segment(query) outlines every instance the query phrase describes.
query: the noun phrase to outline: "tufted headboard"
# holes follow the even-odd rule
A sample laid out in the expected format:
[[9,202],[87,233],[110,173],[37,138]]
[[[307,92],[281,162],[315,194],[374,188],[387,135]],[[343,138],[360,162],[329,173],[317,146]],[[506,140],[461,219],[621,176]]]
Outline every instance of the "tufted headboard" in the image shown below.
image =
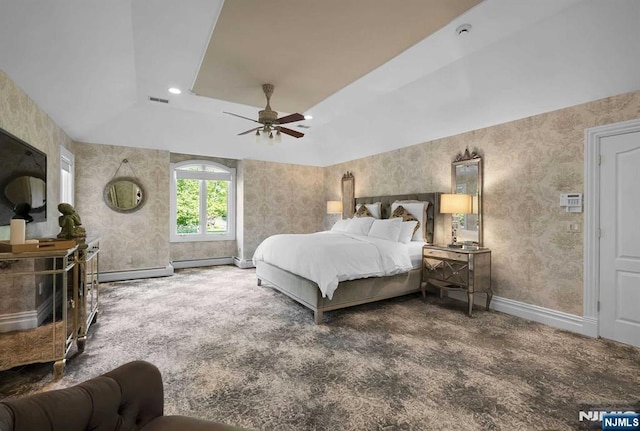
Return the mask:
[[391,204],[397,200],[407,200],[428,201],[429,205],[427,209],[427,222],[425,228],[425,237],[428,243],[434,243],[435,220],[435,216],[439,214],[439,210],[440,192],[433,192],[431,193],[422,193],[398,195],[379,196],[369,197],[364,197],[356,198],[355,201],[356,206],[359,204],[369,204],[377,202],[381,202],[381,218],[388,218],[390,215]]

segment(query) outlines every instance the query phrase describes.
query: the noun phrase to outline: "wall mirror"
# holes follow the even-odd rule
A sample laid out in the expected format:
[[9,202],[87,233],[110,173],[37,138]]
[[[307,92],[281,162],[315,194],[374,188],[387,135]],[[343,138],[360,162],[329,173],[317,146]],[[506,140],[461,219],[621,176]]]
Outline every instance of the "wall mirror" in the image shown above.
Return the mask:
[[342,190],[342,197],[343,207],[342,218],[344,219],[353,217],[355,210],[355,182],[354,175],[349,171],[343,175],[342,180],[341,186]]
[[472,198],[472,206],[471,213],[465,214],[455,214],[455,221],[457,224],[457,238],[459,242],[470,242],[481,247],[483,243],[482,212],[482,186],[483,182],[482,163],[482,158],[478,153],[474,152],[470,153],[468,149],[463,153],[458,154],[452,164],[452,193],[463,194],[469,194]]
[[130,177],[118,177],[110,181],[105,187],[103,191],[103,198],[105,202],[112,210],[123,213],[127,213],[137,211],[144,205],[146,198],[146,194],[143,187],[136,178]]

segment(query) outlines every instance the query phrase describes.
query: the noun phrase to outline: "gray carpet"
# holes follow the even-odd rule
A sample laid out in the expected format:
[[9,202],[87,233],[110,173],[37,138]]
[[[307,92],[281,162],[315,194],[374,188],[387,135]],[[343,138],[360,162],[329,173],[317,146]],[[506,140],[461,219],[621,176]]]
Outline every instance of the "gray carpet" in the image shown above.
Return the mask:
[[579,428],[578,415],[581,406],[640,402],[640,349],[609,341],[587,338],[496,312],[476,311],[471,319],[464,314],[466,304],[430,295],[426,302],[417,294],[325,314],[325,324],[316,326],[311,312],[271,288],[256,286],[254,271],[225,266],[178,271],[173,277],[102,284],[99,321],[90,330],[86,351],[68,361],[63,380],[52,382],[51,364],[26,366],[0,373],[0,399],[73,385],[135,359],[149,360],[160,368],[165,383],[166,413],[194,416],[261,430],[530,430]]

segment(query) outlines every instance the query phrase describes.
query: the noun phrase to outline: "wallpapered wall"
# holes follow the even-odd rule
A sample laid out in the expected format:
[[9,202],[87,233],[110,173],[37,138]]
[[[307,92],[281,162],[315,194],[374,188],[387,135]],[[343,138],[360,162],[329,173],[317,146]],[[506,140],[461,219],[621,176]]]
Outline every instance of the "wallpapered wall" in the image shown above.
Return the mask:
[[[76,199],[75,208],[81,216],[88,236],[100,236],[100,272],[121,271],[167,267],[170,261],[169,242],[169,152],[120,146],[77,143],[75,154]],[[146,202],[140,210],[132,213],[119,213],[110,209],[103,200],[103,190],[106,184],[113,179],[121,163],[125,158],[130,162],[121,166],[117,176],[134,176],[138,178],[146,193]]]
[[247,160],[242,160],[240,172],[241,176],[240,181],[243,185],[242,222],[242,242],[238,244],[240,249],[238,256],[250,260],[257,246],[268,236],[279,233],[308,233],[322,230],[323,216],[326,210],[323,189],[324,180],[323,168],[297,165]]
[[[568,222],[579,222],[583,229],[583,214],[569,214],[559,204],[559,194],[570,192],[584,193],[584,128],[640,118],[640,92],[633,92],[446,138],[332,166],[325,168],[325,196],[327,200],[340,198],[340,180],[344,172],[352,171],[355,177],[356,196],[366,196],[427,191],[449,191],[451,186],[451,162],[456,154],[468,148],[482,153],[484,164],[484,245],[492,249],[492,284],[496,295],[577,315],[582,315],[583,277],[583,233],[567,232]],[[448,238],[448,230],[436,237],[436,242],[444,243]]]
[[[58,225],[59,181],[59,162],[61,145],[71,149],[74,143],[55,122],[34,103],[4,72],[0,69],[0,127],[47,154],[47,222],[27,223],[26,238],[35,238],[55,236],[60,230]],[[39,295],[34,292],[35,276],[8,276],[0,274],[0,315],[36,310],[48,294]],[[33,270],[35,261],[22,261],[13,264],[10,271]],[[10,235],[10,226],[0,226],[0,240],[8,240]]]
[[[73,142],[60,127],[29,98],[4,72],[0,69],[0,127],[8,131],[31,145],[47,154],[47,221],[38,223],[28,223],[26,234],[27,238],[32,238],[54,236],[59,232],[57,206],[59,202],[59,169],[60,145],[72,150]],[[0,226],[0,239],[9,240],[9,226]]]

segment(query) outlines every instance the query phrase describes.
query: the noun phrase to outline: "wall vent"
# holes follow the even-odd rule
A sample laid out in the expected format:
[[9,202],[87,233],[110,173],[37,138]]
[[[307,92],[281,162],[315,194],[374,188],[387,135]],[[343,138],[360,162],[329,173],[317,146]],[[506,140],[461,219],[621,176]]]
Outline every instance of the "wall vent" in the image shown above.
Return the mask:
[[155,102],[163,103],[168,104],[169,102],[169,100],[168,99],[164,99],[155,97],[149,96],[149,100]]

